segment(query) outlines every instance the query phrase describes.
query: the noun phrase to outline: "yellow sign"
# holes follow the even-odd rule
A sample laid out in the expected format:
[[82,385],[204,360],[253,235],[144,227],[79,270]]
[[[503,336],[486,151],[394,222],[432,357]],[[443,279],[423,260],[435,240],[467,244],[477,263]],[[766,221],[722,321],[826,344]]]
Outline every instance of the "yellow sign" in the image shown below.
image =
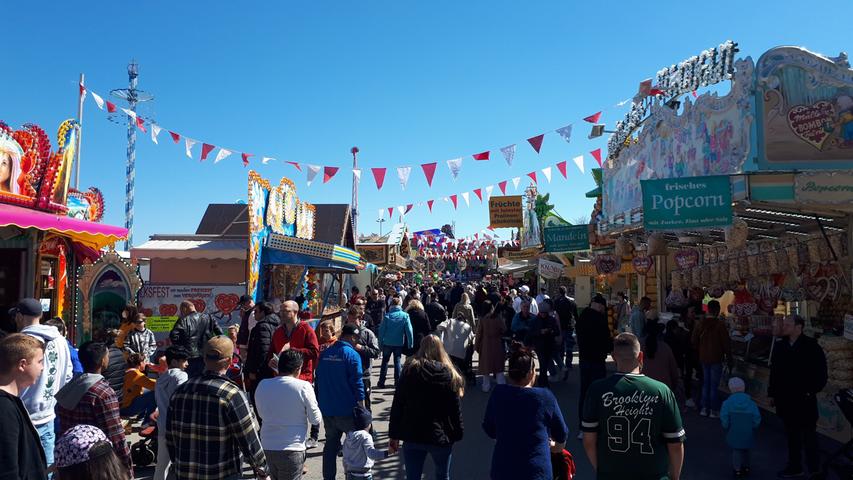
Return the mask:
[[523,225],[523,207],[522,196],[518,195],[514,196],[492,196],[489,200],[489,206],[490,226],[494,228],[521,228]]
[[529,248],[524,250],[516,251],[504,251],[504,257],[511,260],[517,260],[533,258],[539,254],[539,248]]
[[172,329],[178,318],[177,316],[153,316],[149,317],[146,317],[146,327],[153,332],[170,332]]

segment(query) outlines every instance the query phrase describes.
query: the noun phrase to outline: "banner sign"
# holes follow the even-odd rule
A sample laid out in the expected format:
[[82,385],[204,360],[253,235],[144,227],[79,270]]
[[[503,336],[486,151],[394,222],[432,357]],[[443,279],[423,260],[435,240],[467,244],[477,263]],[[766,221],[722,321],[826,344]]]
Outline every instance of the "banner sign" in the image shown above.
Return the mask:
[[837,171],[835,172],[811,172],[796,174],[794,180],[795,187],[794,192],[795,201],[808,204],[828,204],[850,206],[853,202],[853,173],[845,171]]
[[512,260],[519,260],[532,258],[539,254],[539,248],[529,248],[522,250],[518,251],[504,250],[504,258]]
[[564,269],[563,264],[546,260],[544,259],[539,259],[538,267],[539,271],[539,275],[545,278],[550,279],[556,279],[561,277],[563,273]]
[[672,231],[676,230],[717,228],[732,225],[732,196],[729,176],[706,176],[682,178],[647,180],[641,180],[644,226],[648,230],[659,230]]
[[494,228],[519,228],[523,226],[523,207],[522,196],[518,195],[514,196],[494,196],[489,199],[489,208],[490,226]]
[[545,251],[550,253],[553,252],[570,252],[587,250],[590,248],[589,239],[589,225],[584,224],[582,225],[565,225],[545,227],[544,232]]
[[385,265],[387,262],[387,251],[388,247],[384,245],[357,245],[356,249],[365,261],[377,265]]

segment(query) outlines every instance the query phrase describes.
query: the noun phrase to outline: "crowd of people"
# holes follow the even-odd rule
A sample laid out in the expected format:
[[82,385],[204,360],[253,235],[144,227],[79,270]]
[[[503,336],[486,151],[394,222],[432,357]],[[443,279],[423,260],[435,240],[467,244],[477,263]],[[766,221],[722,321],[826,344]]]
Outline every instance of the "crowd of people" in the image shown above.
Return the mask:
[[[427,456],[435,464],[435,479],[450,479],[454,444],[464,437],[462,403],[467,388],[478,385],[490,394],[484,417],[474,420],[494,442],[490,473],[492,480],[570,478],[574,463],[566,448],[570,432],[551,384],[569,378],[577,349],[579,439],[599,478],[679,479],[684,458],[683,410],[695,407],[702,416],[719,419],[731,449],[734,476],[750,474],[750,454],[761,417],[741,378],[727,378],[731,393],[723,403],[718,389],[725,365],[733,362],[728,332],[718,301],[689,305],[682,313],[683,322],[658,323],[647,297],[632,306],[621,293],[615,301],[617,332],[612,332],[607,319],[607,299],[598,293],[582,310],[563,286],[550,296],[527,285],[440,283],[419,286],[398,284],[361,291],[353,286],[342,320],[324,319],[312,327],[296,300],[256,303],[246,295],[239,300],[240,322],[223,331],[213,318],[196,311],[192,302],[183,302],[166,349],[159,352],[143,315],[134,306],[125,307],[121,328],[103,332],[76,348],[64,336],[64,325],[58,318],[42,323],[40,302],[24,298],[12,311],[19,332],[0,338],[0,478],[132,479],[134,471],[126,433],[133,420],[157,427],[157,462],[154,479],[232,479],[249,467],[259,479],[302,479],[307,451],[320,446],[320,426],[324,429],[322,477],[333,480],[341,466],[348,480],[372,480],[376,463],[400,453],[407,480],[421,479]],[[825,357],[813,339],[803,335],[804,319],[795,315],[784,320],[785,337],[774,351],[769,390],[788,436],[788,462],[780,477],[793,478],[808,472],[819,471],[816,440],[817,394],[827,382]],[[386,449],[378,449],[372,423],[372,389],[393,389]],[[373,362],[379,362],[378,384],[371,385]],[[608,376],[607,357],[615,361],[615,373]],[[386,373],[393,359],[393,385]]]

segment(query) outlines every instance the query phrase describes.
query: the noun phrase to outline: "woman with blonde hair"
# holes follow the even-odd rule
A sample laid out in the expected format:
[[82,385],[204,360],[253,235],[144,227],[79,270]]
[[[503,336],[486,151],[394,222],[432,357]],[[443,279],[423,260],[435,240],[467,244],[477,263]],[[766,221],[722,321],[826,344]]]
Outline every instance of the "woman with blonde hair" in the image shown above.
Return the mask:
[[471,306],[470,297],[467,293],[463,293],[460,302],[456,304],[453,310],[452,317],[454,318],[458,318],[460,314],[463,316],[464,321],[468,323],[472,328],[475,326],[474,315],[473,307]]
[[435,480],[449,479],[453,444],[463,438],[461,399],[464,394],[465,380],[454,367],[440,340],[435,335],[427,335],[422,339],[418,352],[408,359],[400,377],[391,408],[389,428],[390,450],[395,453],[403,440],[403,456],[407,480],[420,480],[427,453],[431,456],[435,465]]

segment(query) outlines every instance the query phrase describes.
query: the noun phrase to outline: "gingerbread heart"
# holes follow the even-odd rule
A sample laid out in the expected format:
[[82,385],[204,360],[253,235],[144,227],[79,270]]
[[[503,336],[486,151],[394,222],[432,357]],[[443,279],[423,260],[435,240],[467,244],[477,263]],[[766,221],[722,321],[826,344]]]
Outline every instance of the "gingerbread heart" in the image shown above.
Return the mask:
[[215,304],[219,311],[228,316],[237,306],[239,302],[239,297],[235,294],[227,294],[221,293],[216,295],[215,300]]
[[196,308],[196,312],[200,312],[198,313],[204,312],[206,308],[206,304],[204,300],[200,299],[189,299],[189,300],[195,307]]
[[169,317],[172,316],[176,316],[178,311],[178,307],[174,304],[161,304],[159,307],[159,312],[161,316],[165,316]]
[[606,254],[596,256],[595,264],[599,274],[607,274],[612,273],[616,271],[620,268],[619,259],[614,255]]
[[635,270],[639,275],[646,275],[650,271],[654,264],[653,258],[649,256],[638,256],[633,258],[632,263]]
[[676,262],[680,269],[686,269],[696,267],[699,263],[699,251],[692,249],[680,249],[674,256]]
[[835,128],[834,120],[836,117],[833,104],[827,101],[821,101],[811,105],[797,105],[791,108],[788,112],[788,124],[792,131],[799,137],[820,151],[824,143]]
[[141,311],[144,316],[149,317],[153,316],[153,309],[149,308],[143,308]]

